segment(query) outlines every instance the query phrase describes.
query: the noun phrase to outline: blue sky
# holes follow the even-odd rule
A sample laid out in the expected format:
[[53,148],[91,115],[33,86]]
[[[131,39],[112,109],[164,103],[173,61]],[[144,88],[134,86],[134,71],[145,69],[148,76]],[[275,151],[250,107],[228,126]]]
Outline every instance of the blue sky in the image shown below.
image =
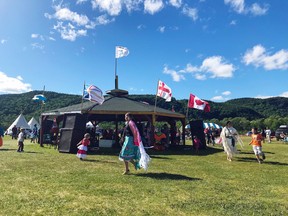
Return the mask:
[[129,55],[118,59],[117,72],[119,79],[119,88],[127,90],[131,94],[156,94],[157,83],[160,79],[172,89],[172,96],[178,99],[188,99],[190,92],[203,99],[221,102],[234,98],[253,97],[263,98],[277,96],[288,97],[288,21],[287,17],[288,1],[282,0],[153,0],[49,0],[44,1],[34,0],[0,0],[0,94],[19,93],[35,90],[42,90],[45,84],[45,90],[71,94],[82,94],[83,83],[96,85],[104,92],[114,88],[115,58],[115,46],[123,46],[129,48]]

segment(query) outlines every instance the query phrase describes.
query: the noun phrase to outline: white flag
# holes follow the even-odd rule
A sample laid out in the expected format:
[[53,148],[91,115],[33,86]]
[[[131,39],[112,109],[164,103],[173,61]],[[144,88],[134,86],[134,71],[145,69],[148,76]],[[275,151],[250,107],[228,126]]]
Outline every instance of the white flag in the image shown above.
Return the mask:
[[164,82],[160,81],[158,83],[157,97],[158,96],[163,98],[167,101],[165,102],[170,102],[172,97],[172,92],[171,88],[167,86]]
[[119,58],[127,56],[129,53],[129,51],[126,47],[116,46],[115,54],[115,58]]

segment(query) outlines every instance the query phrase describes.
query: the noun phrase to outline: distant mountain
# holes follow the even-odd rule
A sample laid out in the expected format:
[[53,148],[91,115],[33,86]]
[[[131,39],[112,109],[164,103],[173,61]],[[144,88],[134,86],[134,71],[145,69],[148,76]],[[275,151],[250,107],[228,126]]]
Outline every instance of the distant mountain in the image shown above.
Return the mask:
[[[211,107],[211,112],[207,113],[193,109],[188,110],[189,119],[202,119],[206,120],[213,119],[217,119],[221,120],[227,118],[243,117],[249,120],[254,120],[271,116],[278,116],[283,117],[288,116],[288,98],[280,97],[276,97],[265,99],[245,98],[235,99],[220,103],[208,101]],[[0,95],[0,124],[5,128],[9,127],[11,123],[15,120],[20,113],[23,113],[28,122],[33,117],[38,120],[41,112],[71,105],[81,103],[81,95],[75,95],[52,92],[44,92],[47,99],[46,104],[42,105],[39,103],[32,101],[34,95],[43,93],[40,91],[32,91],[27,93],[17,94],[8,94]],[[177,100],[173,97],[171,102],[166,102],[162,98],[157,98],[157,106],[165,109],[174,110],[185,115],[187,111],[187,100]],[[129,95],[129,98],[139,101],[145,102],[154,105],[155,103],[155,95]]]

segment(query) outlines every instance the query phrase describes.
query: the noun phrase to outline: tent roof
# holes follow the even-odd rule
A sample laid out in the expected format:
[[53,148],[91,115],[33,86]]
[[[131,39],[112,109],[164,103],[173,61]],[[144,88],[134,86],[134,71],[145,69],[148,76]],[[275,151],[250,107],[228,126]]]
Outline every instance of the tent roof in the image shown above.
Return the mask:
[[88,101],[86,102],[54,110],[48,111],[41,115],[58,115],[72,113],[81,113],[91,115],[93,115],[93,119],[101,120],[106,121],[120,120],[124,120],[125,113],[129,112],[133,115],[136,120],[147,120],[147,116],[155,115],[158,121],[166,121],[172,119],[180,120],[185,118],[184,114],[177,113],[172,111],[157,107],[155,108],[154,106],[141,102],[136,101],[124,96],[118,96],[106,98],[103,104],[101,105]]
[[13,129],[12,128],[14,127],[15,124],[17,128],[20,127],[26,129],[30,129],[30,127],[27,122],[23,114],[20,114],[16,119],[10,126],[7,130],[9,131]]
[[28,123],[29,127],[30,125],[31,130],[34,126],[36,124],[39,129],[40,125],[37,120],[33,117],[32,117]]

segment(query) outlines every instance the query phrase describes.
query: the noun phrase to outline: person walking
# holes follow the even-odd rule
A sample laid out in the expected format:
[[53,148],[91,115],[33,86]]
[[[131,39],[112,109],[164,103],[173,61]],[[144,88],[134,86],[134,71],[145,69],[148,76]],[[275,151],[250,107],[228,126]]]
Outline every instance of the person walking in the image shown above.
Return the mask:
[[25,130],[26,129],[22,128],[21,127],[20,132],[18,135],[18,148],[17,152],[24,152],[24,142],[25,136],[24,132]]
[[147,170],[150,159],[149,155],[146,153],[144,148],[142,142],[140,134],[131,114],[126,112],[125,117],[126,125],[123,132],[123,137],[124,135],[125,139],[120,152],[119,155],[119,160],[124,162],[125,170],[122,175],[126,175],[130,173],[129,164],[129,162],[131,162],[136,170],[140,169],[141,167]]
[[266,137],[269,143],[271,143],[271,131],[267,126],[265,132],[266,133]]
[[3,144],[3,140],[2,137],[4,137],[4,130],[1,126],[0,124],[0,148]]
[[[255,127],[256,128],[252,128],[252,133],[251,137],[252,139],[249,145],[252,145],[254,153],[259,164],[260,164],[267,158],[262,150],[262,141],[265,142],[265,140],[263,136],[259,133],[258,132],[257,128]],[[262,158],[259,157],[261,156]]]
[[225,126],[222,130],[220,136],[222,140],[224,151],[225,151],[227,155],[227,159],[228,161],[232,161],[233,156],[237,153],[236,146],[236,141],[237,131],[234,127],[233,129],[233,125],[231,121],[228,121]]
[[88,133],[84,134],[84,138],[77,144],[78,148],[77,154],[76,156],[81,160],[85,159],[87,157],[88,145],[90,145],[90,135],[91,134]]

